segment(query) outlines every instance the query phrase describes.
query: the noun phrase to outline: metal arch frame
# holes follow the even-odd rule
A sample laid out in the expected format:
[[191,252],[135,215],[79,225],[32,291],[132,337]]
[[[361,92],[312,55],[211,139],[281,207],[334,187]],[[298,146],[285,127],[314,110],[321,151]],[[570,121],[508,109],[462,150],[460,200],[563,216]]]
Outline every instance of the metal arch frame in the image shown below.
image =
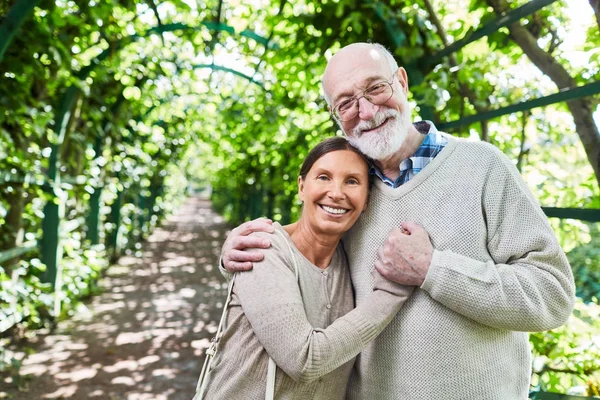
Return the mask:
[[[158,104],[154,104],[146,109],[145,111],[140,113],[137,117],[133,118],[136,122],[144,121],[153,111],[163,106],[176,99],[187,97],[199,97],[198,93],[189,92],[185,93],[179,93],[175,92],[172,96],[159,98]],[[229,72],[246,79],[250,77],[236,70],[214,64],[199,64],[192,66],[192,69],[209,68]],[[111,115],[115,114],[119,106],[124,103],[124,97],[121,96],[116,107],[112,110]],[[258,82],[252,80],[252,82],[261,87],[264,91],[268,93]],[[183,110],[186,114],[191,108],[187,107]],[[123,127],[133,133],[130,126]],[[104,127],[103,133],[107,132],[108,128]],[[231,98],[229,97],[224,97],[223,101]]]
[[[171,32],[177,30],[182,30],[186,31],[188,30],[197,31],[204,27],[210,30],[221,31],[226,31],[232,35],[236,34],[235,29],[228,25],[220,22],[208,21],[203,21],[197,26],[193,26],[181,23],[173,23],[152,27],[142,34],[134,34],[129,37],[146,37],[152,34],[158,34],[166,32]],[[263,37],[251,30],[246,29],[238,33],[239,35],[253,40],[265,46],[267,49],[278,50],[279,46],[275,43],[273,43],[268,39]]]
[[[174,100],[186,97],[199,97],[200,94],[196,93],[189,92],[187,93],[177,93],[170,97],[160,98],[158,104],[154,104],[147,109],[136,118],[135,117],[135,121],[138,122],[143,120],[149,116],[154,110],[158,109],[163,106]],[[183,111],[187,113],[190,107],[186,107]],[[230,97],[221,98],[224,101],[230,99]]]
[[[0,61],[1,63],[6,50],[13,40],[16,33],[22,24],[41,0],[17,0],[6,16],[0,27]],[[150,28],[141,34],[134,34],[124,38],[116,42],[117,47],[123,42],[129,40],[135,41],[139,38],[146,37],[153,34],[157,34],[179,30],[199,30],[204,27],[210,30],[225,31],[233,35],[236,34],[235,29],[229,25],[213,21],[203,21],[197,26],[192,26],[181,23],[164,24],[160,23],[157,26]],[[265,38],[251,30],[246,29],[238,33],[239,35],[253,40],[269,49],[278,50],[279,46],[267,38]],[[109,55],[101,55],[99,61],[101,61]],[[112,51],[109,45],[109,54]]]
[[422,66],[435,66],[445,57],[461,49],[467,45],[479,39],[497,31],[501,28],[518,21],[524,17],[533,13],[548,5],[558,0],[531,0],[530,2],[522,6],[512,10],[482,26],[471,33],[456,41],[426,59],[421,60]]
[[196,64],[191,67],[192,70],[209,68],[213,70],[218,70],[226,72],[231,73],[245,79],[250,83],[252,83],[258,86],[265,91],[268,91],[261,82],[257,81],[251,76],[247,75],[242,72],[235,69],[212,63],[210,64]]
[[[251,77],[237,70],[226,67],[216,64],[197,64],[191,66],[191,70],[206,68],[209,68],[215,70],[219,70],[230,73],[245,79],[254,84],[260,87],[263,91],[268,92],[261,83],[255,80]],[[143,114],[136,118],[136,121],[140,121],[151,113],[155,109],[164,105],[169,101],[173,100],[173,99],[185,96],[197,96],[197,94],[191,93],[187,93],[183,94],[176,94],[173,96],[165,99],[161,98],[158,105],[153,105],[146,110]]]
[[41,0],[18,0],[9,11],[6,16],[2,24],[0,24],[0,63],[2,60],[5,52],[12,41],[17,31],[26,18],[28,17],[35,7],[39,4]]
[[[54,129],[57,134],[57,141],[51,144],[51,153],[49,159],[48,179],[56,183],[47,188],[55,197],[60,183],[60,175],[58,167],[58,158],[66,133],[66,128],[70,119],[72,110],[81,91],[79,87],[71,84],[60,98],[56,119],[56,125]],[[42,277],[44,281],[55,284],[57,273],[59,255],[58,244],[58,234],[62,211],[61,205],[54,202],[48,202],[44,208],[45,217],[42,224],[45,232],[41,242],[42,248],[42,256],[47,265],[54,265]],[[84,79],[104,60],[115,52],[140,38],[169,31],[182,30],[200,30],[202,26],[192,27],[182,24],[172,24],[151,28],[141,35],[135,34],[117,41],[106,49],[88,65],[74,75],[79,79]],[[234,33],[234,29],[223,24],[214,25],[214,29],[225,29]],[[242,73],[228,68],[226,70],[241,76],[246,76]],[[240,34],[247,37],[248,33],[245,31]]]
[[[224,24],[217,24],[213,26],[208,22],[205,22],[198,26],[190,26],[178,23],[159,26],[151,28],[142,34],[134,34],[115,42],[106,49],[91,61],[89,65],[81,69],[75,76],[79,79],[84,79],[103,61],[115,52],[140,38],[149,36],[153,34],[157,34],[179,30],[191,30],[195,31],[200,30],[204,25],[210,29],[225,30],[234,33],[234,29]],[[72,85],[67,90],[61,97],[58,110],[57,119],[57,131],[59,139],[55,145],[60,146],[61,142],[60,138],[65,137],[59,133],[64,133],[64,128],[68,119],[71,110],[75,103],[79,90],[76,86]],[[245,78],[254,83],[261,85],[252,78],[238,71],[218,65],[218,69],[233,73],[237,75]],[[268,49],[269,40],[262,38]],[[243,31],[240,35],[247,36],[247,32]]]
[[565,89],[550,95],[530,100],[517,103],[487,112],[466,116],[457,120],[438,124],[437,126],[440,130],[451,129],[456,127],[493,119],[497,117],[522,111],[530,110],[535,108],[542,107],[552,104],[563,102],[594,95],[600,93],[600,81],[596,81],[589,84]]
[[[109,44],[109,47],[103,51],[91,61],[89,65],[81,69],[75,76],[80,79],[84,79],[103,61],[120,49],[142,38],[145,38],[155,34],[159,34],[181,30],[182,31],[199,31],[205,28],[217,31],[226,31],[233,35],[235,34],[235,29],[228,25],[220,23],[216,23],[209,21],[205,21],[196,26],[191,26],[186,24],[178,23],[165,24],[150,28],[141,34],[136,33],[118,40]],[[272,44],[269,39],[264,38],[252,31],[244,30],[238,35],[250,38],[263,45],[268,49],[273,49],[277,50],[279,48],[276,44]]]
[[[532,0],[524,5],[515,9],[511,10],[491,21],[483,25],[477,29],[430,56],[425,56],[405,66],[409,79],[415,84],[421,84],[425,78],[424,70],[429,70],[441,62],[443,58],[463,48],[469,44],[496,31],[501,28],[517,21],[528,15],[533,13],[544,7],[557,1],[558,0]],[[404,44],[407,40],[406,35],[395,21],[390,21],[384,17],[384,6],[374,0],[369,0],[374,6],[375,15],[385,24],[385,29],[391,42],[398,48]],[[434,119],[434,111],[432,107],[419,104],[422,118],[432,120]],[[456,126],[465,124],[460,120],[448,122],[444,127],[448,128],[448,125]],[[496,110],[486,114],[487,118],[496,111],[501,111],[508,114],[512,111],[504,109]]]

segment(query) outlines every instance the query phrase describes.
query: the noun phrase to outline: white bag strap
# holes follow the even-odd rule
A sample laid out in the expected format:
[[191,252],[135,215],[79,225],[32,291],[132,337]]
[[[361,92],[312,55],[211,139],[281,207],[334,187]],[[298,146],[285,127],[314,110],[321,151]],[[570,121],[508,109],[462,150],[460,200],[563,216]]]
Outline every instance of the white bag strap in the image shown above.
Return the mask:
[[235,277],[234,273],[229,284],[227,297],[217,331],[205,353],[206,357],[203,366],[198,382],[194,399],[201,400],[209,380],[208,375],[211,369],[212,362],[218,350],[219,342],[223,333],[223,327],[227,316],[228,308],[231,298]]
[[[272,358],[269,358],[269,362],[268,366],[266,391],[265,400],[274,400],[275,385],[276,369],[276,365]],[[299,278],[298,269],[294,252],[287,238],[280,231],[276,230],[276,232],[283,236],[286,243],[290,252],[291,257],[297,283]]]
[[[223,329],[226,318],[231,297],[236,274],[234,274],[229,284],[227,297],[217,331],[211,342],[210,346],[206,351],[206,357],[204,363],[198,382],[194,400],[202,400],[209,380],[208,376],[211,370],[212,362],[218,350],[220,340],[223,333]],[[267,375],[267,380],[265,400],[274,400],[276,369],[276,365],[272,358],[269,357],[269,361]],[[298,269],[295,254],[287,238],[279,230],[274,230],[283,237],[289,249],[295,274],[297,283],[299,279]]]

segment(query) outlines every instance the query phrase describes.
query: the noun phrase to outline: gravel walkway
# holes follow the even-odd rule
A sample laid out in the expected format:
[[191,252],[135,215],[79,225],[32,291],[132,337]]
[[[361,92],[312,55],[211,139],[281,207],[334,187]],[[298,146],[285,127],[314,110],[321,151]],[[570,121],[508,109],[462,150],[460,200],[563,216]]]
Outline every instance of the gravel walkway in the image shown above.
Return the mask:
[[226,292],[226,285],[217,268],[219,252],[228,228],[222,218],[212,210],[208,201],[191,197],[180,208],[177,214],[169,218],[157,229],[143,246],[141,257],[122,257],[117,264],[108,269],[102,283],[104,293],[93,298],[84,310],[68,321],[60,322],[53,334],[38,336],[29,346],[34,352],[26,357],[23,350],[17,349],[16,357],[24,357],[21,374],[26,385],[20,392],[6,376],[0,375],[0,398],[31,400],[37,399],[188,400],[192,398],[203,359],[203,352],[216,328]]

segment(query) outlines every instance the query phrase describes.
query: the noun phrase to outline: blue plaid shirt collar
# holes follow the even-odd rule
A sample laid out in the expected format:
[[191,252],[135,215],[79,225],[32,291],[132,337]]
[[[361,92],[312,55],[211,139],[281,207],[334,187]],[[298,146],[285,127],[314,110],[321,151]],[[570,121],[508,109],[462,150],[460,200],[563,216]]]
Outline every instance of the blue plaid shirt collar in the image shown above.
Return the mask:
[[416,129],[422,134],[427,135],[421,145],[412,156],[402,161],[399,166],[400,176],[394,181],[384,175],[380,169],[373,164],[370,169],[370,174],[376,176],[380,179],[387,185],[391,187],[396,188],[410,180],[440,153],[443,148],[447,145],[448,141],[444,136],[443,137],[431,121],[420,121],[413,124]]

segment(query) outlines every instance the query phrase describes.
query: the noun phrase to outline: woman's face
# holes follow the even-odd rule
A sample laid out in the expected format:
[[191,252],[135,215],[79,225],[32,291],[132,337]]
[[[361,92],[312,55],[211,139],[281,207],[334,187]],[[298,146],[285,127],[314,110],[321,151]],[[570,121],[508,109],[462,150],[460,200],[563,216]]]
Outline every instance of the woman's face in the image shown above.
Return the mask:
[[368,167],[365,161],[355,152],[348,150],[337,150],[325,154],[314,163],[304,179],[298,177],[299,189],[299,197],[304,203],[302,215],[316,233],[330,234],[343,234],[354,224],[360,215],[366,208],[367,204],[369,184],[368,179]]

